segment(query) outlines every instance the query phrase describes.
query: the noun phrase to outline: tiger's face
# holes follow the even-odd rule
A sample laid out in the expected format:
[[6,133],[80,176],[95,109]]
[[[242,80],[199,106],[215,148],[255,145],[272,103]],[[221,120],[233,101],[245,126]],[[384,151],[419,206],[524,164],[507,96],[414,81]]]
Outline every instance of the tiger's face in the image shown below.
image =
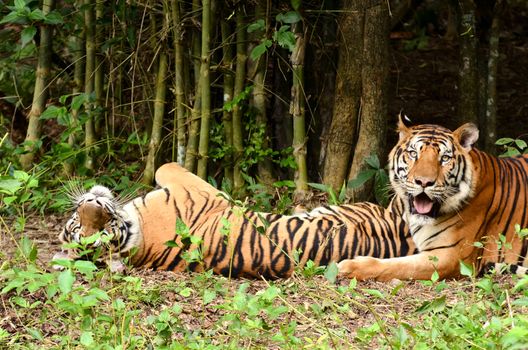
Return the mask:
[[[98,232],[103,232],[101,234],[115,236],[119,229],[119,219],[118,215],[117,204],[112,194],[108,188],[96,185],[88,192],[78,197],[75,202],[76,207],[75,211],[67,222],[59,237],[60,241],[65,242],[80,242],[81,237],[88,237]],[[100,239],[93,243],[95,247],[100,245]]]
[[389,173],[391,184],[396,193],[403,201],[410,216],[411,223],[427,224],[434,221],[437,217],[455,212],[471,198],[474,190],[473,167],[469,152],[478,138],[478,130],[475,125],[469,123],[462,126],[453,132],[443,127],[435,125],[421,125],[413,127],[406,127],[400,119],[398,130],[400,134],[400,139],[389,155]]

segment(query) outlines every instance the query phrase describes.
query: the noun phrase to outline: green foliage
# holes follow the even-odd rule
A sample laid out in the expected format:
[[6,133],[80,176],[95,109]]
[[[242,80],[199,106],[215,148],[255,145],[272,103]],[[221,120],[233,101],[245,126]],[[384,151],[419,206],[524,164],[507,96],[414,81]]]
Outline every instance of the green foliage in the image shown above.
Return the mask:
[[421,50],[427,49],[429,42],[429,38],[426,33],[426,30],[423,28],[418,31],[418,32],[417,36],[415,38],[403,41],[404,43],[404,50],[408,51]]
[[[277,14],[275,18],[278,28],[274,28],[271,38],[265,37],[262,38],[260,43],[253,48],[250,54],[250,58],[254,61],[258,60],[259,58],[271,48],[274,43],[280,46],[280,47],[288,49],[289,52],[292,52],[295,46],[295,36],[291,29],[291,25],[303,20],[300,14],[297,10],[300,5],[300,1],[292,1],[292,7],[296,10]],[[248,33],[261,32],[265,32],[265,22],[263,19],[259,19],[252,23],[247,28]]]
[[384,207],[388,206],[389,200],[388,192],[390,187],[388,175],[386,170],[382,167],[378,157],[374,154],[373,154],[366,158],[365,157],[365,162],[368,166],[368,168],[360,172],[355,179],[350,180],[347,185],[348,188],[353,189],[361,187],[369,180],[374,180],[374,194],[377,202]]
[[328,200],[330,204],[335,205],[342,205],[346,198],[346,187],[344,183],[342,187],[341,188],[339,194],[336,194],[334,190],[331,186],[323,184],[315,183],[308,183],[309,186],[315,189],[328,194]]
[[503,148],[503,153],[499,156],[504,157],[511,157],[518,156],[522,154],[528,154],[528,145],[524,140],[520,139],[504,138],[500,138],[494,143]]

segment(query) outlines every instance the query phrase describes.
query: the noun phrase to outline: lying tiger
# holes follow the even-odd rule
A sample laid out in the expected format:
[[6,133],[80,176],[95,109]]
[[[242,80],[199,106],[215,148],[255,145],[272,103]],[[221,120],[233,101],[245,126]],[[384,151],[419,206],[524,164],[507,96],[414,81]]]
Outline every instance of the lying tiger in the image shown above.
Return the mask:
[[[351,205],[320,207],[310,212],[291,216],[245,211],[226,200],[217,189],[175,163],[171,163],[160,166],[155,176],[159,188],[150,192],[145,196],[137,198],[121,207],[108,189],[102,186],[96,186],[76,200],[76,210],[66,224],[59,237],[62,242],[80,241],[81,236],[89,236],[100,231],[112,237],[110,244],[113,255],[107,261],[111,269],[119,271],[124,267],[120,260],[135,248],[136,252],[130,256],[131,265],[155,269],[178,271],[188,270],[197,271],[212,269],[215,273],[234,277],[238,276],[274,278],[287,277],[291,275],[296,265],[293,251],[298,251],[298,263],[301,267],[310,259],[318,265],[324,265],[361,255],[367,255],[382,258],[414,254],[415,247],[402,216],[401,209],[396,207],[390,211],[370,203]],[[201,243],[195,245],[175,231],[178,218],[188,227],[188,234],[198,237]],[[186,261],[186,253],[199,248],[202,256],[201,261]],[[55,258],[77,258],[74,251],[57,254]]]
[[[403,217],[409,225],[415,243],[419,251],[416,255],[386,259],[379,259],[372,257],[359,257],[339,262],[339,272],[349,278],[386,280],[397,279],[430,279],[435,269],[441,278],[459,277],[459,260],[474,266],[475,271],[479,272],[490,266],[496,267],[510,264],[511,273],[526,274],[528,239],[520,237],[515,231],[515,223],[525,228],[528,224],[528,155],[512,158],[497,158],[472,148],[478,138],[479,132],[475,125],[469,123],[461,126],[453,132],[439,125],[421,125],[407,128],[400,118],[398,127],[399,141],[389,155],[389,175],[392,187],[404,209]],[[504,244],[499,244],[501,233],[505,238]]]

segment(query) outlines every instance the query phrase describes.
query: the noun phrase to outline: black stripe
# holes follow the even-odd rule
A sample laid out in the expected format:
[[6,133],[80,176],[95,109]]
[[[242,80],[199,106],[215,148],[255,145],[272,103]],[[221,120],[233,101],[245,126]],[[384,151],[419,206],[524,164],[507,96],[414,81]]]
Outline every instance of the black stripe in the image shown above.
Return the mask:
[[170,196],[170,190],[168,188],[164,187],[163,190],[166,194],[166,196],[165,203],[168,204]]
[[462,237],[461,239],[454,243],[450,245],[444,246],[440,246],[432,248],[430,248],[422,250],[422,252],[431,251],[435,250],[451,248],[459,244],[463,239]]

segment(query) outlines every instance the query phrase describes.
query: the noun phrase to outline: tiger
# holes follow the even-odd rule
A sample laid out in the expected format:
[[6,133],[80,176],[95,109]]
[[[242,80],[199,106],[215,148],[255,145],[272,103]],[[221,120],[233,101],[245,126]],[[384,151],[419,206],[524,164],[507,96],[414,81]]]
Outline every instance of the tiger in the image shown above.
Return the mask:
[[419,253],[415,255],[385,259],[367,256],[345,259],[337,265],[341,276],[360,280],[373,279],[383,281],[395,279],[405,280],[430,279],[436,271],[440,279],[462,277],[460,261],[471,266],[473,273],[482,274],[490,270],[507,269],[512,273],[526,274],[528,241],[517,232],[515,227],[526,227],[528,223],[528,155],[506,158],[498,158],[473,147],[479,136],[479,130],[473,123],[467,123],[452,131],[442,126],[429,124],[406,127],[400,116],[397,129],[400,139],[389,154],[388,163],[390,184],[395,193],[395,198],[403,207],[403,219],[408,223],[411,234]]
[[[107,250],[112,253],[106,260],[112,271],[122,271],[124,267],[122,260],[126,257],[132,266],[155,270],[186,271],[202,271],[212,269],[214,273],[230,277],[265,278],[269,279],[284,278],[291,276],[296,266],[302,267],[310,260],[320,266],[361,255],[385,258],[414,254],[416,249],[406,224],[401,218],[403,208],[386,209],[368,202],[349,205],[328,205],[319,207],[307,212],[290,215],[284,215],[246,210],[240,205],[236,205],[222,192],[176,163],[163,164],[156,172],[155,177],[158,188],[123,205],[116,200],[108,188],[98,185],[75,199],[75,210],[58,236],[61,242],[76,242],[97,232],[111,237]],[[76,252],[72,249],[56,254],[55,259],[77,259]]]

